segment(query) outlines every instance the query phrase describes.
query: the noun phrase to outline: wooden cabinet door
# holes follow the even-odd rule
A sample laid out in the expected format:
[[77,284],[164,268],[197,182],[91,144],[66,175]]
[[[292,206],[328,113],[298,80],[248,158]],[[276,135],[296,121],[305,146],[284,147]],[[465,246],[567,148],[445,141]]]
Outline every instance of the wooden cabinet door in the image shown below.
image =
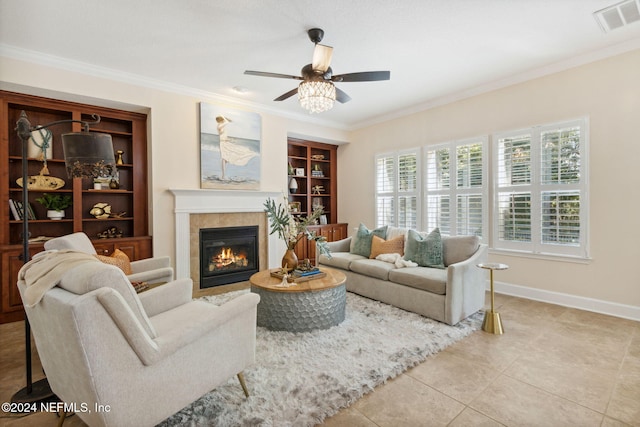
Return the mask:
[[[18,273],[24,264],[22,248],[15,247],[15,249],[5,250],[1,251],[1,274],[1,283],[0,294],[2,311],[0,313],[0,323],[11,322],[23,319],[23,304],[17,287]],[[30,247],[30,257],[43,250],[42,245],[34,245]]]
[[92,241],[94,247],[98,255],[110,256],[113,253],[114,249],[114,244],[107,240],[103,240],[105,241]]
[[331,228],[330,233],[331,239],[328,238],[329,241],[336,241],[344,239],[347,237],[347,224],[342,223],[340,224],[334,224],[330,225]]
[[23,266],[22,253],[21,249],[16,251],[6,252],[2,253],[2,312],[9,312],[23,309],[22,308],[22,301],[16,284],[19,270]]
[[294,250],[299,261],[301,261],[309,257],[308,253],[308,249],[309,243],[306,237],[302,237],[298,242]]
[[[318,235],[322,236],[326,238],[328,242],[331,242],[343,239],[347,237],[347,224],[343,223],[339,224],[330,224],[326,225],[309,227],[309,229],[313,231]],[[313,241],[308,242],[307,249],[307,257],[312,261],[310,262],[315,263],[316,255],[316,243]]]

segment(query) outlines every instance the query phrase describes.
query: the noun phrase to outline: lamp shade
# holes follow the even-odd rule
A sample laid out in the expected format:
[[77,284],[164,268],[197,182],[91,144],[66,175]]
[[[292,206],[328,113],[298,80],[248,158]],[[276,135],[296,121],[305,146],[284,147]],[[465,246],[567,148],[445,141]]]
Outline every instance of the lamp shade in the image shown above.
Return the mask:
[[86,132],[76,132],[62,135],[62,142],[65,161],[67,172],[69,178],[82,177],[91,177],[96,178],[102,176],[113,176],[116,171],[116,165],[111,135],[102,133]]

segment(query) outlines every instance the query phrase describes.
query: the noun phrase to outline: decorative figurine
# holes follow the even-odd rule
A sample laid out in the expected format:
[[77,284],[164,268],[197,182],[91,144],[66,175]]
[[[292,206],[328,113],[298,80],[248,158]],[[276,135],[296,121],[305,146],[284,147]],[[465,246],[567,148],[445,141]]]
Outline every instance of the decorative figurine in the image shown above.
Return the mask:
[[118,229],[115,227],[109,227],[109,228],[102,232],[97,234],[100,239],[111,238],[120,238],[124,235],[123,234],[122,230]]

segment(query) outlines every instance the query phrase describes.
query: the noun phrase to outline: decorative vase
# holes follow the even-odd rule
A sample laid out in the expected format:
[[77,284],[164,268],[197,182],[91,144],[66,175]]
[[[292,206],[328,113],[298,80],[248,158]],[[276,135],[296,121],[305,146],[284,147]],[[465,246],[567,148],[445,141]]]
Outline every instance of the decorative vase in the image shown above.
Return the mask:
[[287,271],[288,272],[292,271],[296,269],[298,264],[298,259],[296,254],[294,250],[292,249],[287,249],[287,250],[283,256],[281,265],[284,269],[285,267]]
[[47,217],[52,220],[61,220],[65,215],[64,211],[52,210],[48,210],[47,213]]
[[296,179],[292,177],[289,183],[289,189],[291,194],[295,194],[297,192],[298,188],[298,184]]
[[29,158],[34,158],[41,161],[46,159],[48,160],[52,158],[52,133],[49,129],[39,128],[31,132],[31,136],[29,140],[27,149]]

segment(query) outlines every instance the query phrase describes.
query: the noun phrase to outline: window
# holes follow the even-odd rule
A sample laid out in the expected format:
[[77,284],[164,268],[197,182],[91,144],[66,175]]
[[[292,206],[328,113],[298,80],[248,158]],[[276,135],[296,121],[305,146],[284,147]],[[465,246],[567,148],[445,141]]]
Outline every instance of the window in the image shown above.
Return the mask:
[[376,157],[376,227],[389,224],[409,228],[418,228],[418,221],[419,179],[418,149],[380,155]]
[[[384,154],[376,157],[376,226],[389,225],[427,230],[438,227],[444,235],[477,235],[493,249],[513,251],[529,254],[574,256],[588,258],[588,212],[587,151],[588,119],[584,119],[494,134],[489,148],[488,137],[471,138],[423,148],[423,157],[419,157],[419,149]],[[421,173],[420,158],[425,167]]]
[[425,155],[425,195],[425,202],[426,222],[428,230],[438,227],[443,235],[478,235],[484,243],[488,241],[488,217],[487,213],[488,193],[483,189],[487,181],[486,164],[487,137],[481,137],[460,141],[456,141],[432,147],[427,147]]
[[586,119],[553,125],[537,127],[514,132],[496,134],[494,138],[494,152],[495,166],[494,189],[495,193],[493,241],[494,248],[523,251],[542,254],[557,254],[587,257],[586,217],[587,195],[586,169],[587,161],[587,148],[586,144],[587,126]]

